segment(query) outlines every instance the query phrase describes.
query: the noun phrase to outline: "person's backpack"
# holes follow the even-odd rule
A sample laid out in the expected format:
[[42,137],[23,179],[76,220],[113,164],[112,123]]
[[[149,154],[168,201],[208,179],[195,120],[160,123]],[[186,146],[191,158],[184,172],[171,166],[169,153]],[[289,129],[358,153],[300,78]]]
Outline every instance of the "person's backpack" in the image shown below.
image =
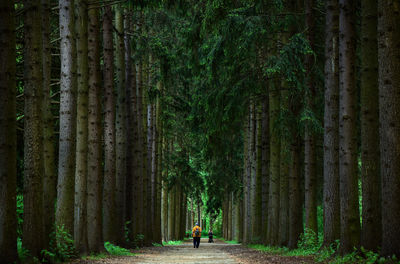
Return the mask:
[[196,228],[195,232],[195,236],[198,237],[200,234],[199,228]]

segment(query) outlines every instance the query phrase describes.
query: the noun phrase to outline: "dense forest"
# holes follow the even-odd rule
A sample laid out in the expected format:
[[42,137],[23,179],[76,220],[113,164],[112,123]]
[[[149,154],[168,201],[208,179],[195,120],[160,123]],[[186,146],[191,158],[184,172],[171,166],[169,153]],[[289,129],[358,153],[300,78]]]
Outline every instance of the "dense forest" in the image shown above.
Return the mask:
[[234,0],[169,1],[141,0],[0,0],[0,263],[18,263],[21,250],[33,261],[43,259],[51,262],[66,256],[76,256],[104,251],[104,241],[130,248],[148,246],[165,241],[183,239],[196,221],[228,240],[296,248],[301,236],[310,235],[324,248],[338,243],[340,255],[363,248],[387,257],[400,254],[400,0]]

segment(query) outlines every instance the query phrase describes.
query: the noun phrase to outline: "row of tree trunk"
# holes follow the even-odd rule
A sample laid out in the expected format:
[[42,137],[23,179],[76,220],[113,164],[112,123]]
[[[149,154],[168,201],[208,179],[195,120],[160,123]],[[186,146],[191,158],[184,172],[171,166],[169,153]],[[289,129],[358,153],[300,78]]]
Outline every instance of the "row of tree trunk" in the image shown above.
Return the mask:
[[[318,94],[314,73],[314,57],[306,54],[304,61],[306,75],[304,101],[299,100],[298,92],[288,91],[285,81],[270,80],[266,84],[268,97],[250,99],[244,129],[243,195],[227,195],[222,206],[224,227],[223,234],[226,239],[234,239],[247,243],[261,242],[269,245],[296,248],[300,233],[324,231],[324,245],[328,246],[339,239],[342,255],[362,246],[370,250],[380,251],[384,255],[399,254],[399,211],[400,201],[397,194],[399,190],[398,134],[399,68],[399,52],[400,30],[393,25],[400,23],[398,4],[388,1],[361,1],[361,63],[356,60],[357,37],[356,28],[356,6],[354,1],[330,0],[325,3],[326,16],[325,37],[325,105],[323,121],[324,127],[323,135],[313,128],[313,122],[305,120],[303,132],[296,124],[282,123],[282,116],[290,114],[300,121],[300,112],[317,114],[316,105]],[[306,34],[311,48],[315,50],[315,2],[308,0],[304,2]],[[317,206],[323,206],[323,230],[318,230]],[[358,105],[356,80],[358,63],[360,63],[360,109]],[[359,206],[359,182],[361,183],[362,211]],[[323,177],[317,177],[319,168],[323,168]],[[322,199],[317,199],[318,192],[322,192]],[[361,128],[360,141],[356,131]],[[317,147],[319,142],[323,142],[323,149]],[[317,153],[323,153],[323,158],[317,158]],[[287,41],[281,35],[278,41]]]
[[[158,97],[150,98],[150,89],[161,90],[162,84],[154,78],[158,69],[154,68],[151,55],[145,54],[134,60],[133,39],[131,32],[143,30],[132,21],[133,11],[126,5],[104,5],[101,20],[98,0],[59,0],[58,17],[60,39],[52,41],[50,23],[58,20],[51,11],[50,0],[28,1],[23,2],[24,49],[24,74],[24,188],[23,193],[24,209],[22,243],[32,257],[40,257],[42,250],[50,247],[52,232],[62,229],[73,236],[75,249],[81,254],[103,251],[105,240],[123,246],[150,245],[154,242],[161,243],[161,181],[163,142],[163,131],[160,117],[161,107]],[[0,88],[1,94],[0,137],[0,258],[7,263],[17,261],[16,177],[16,80],[15,7],[12,2],[1,0],[0,13],[3,18],[0,27],[1,59]],[[59,77],[60,111],[52,111],[51,103],[58,86],[50,81]],[[52,51],[60,49],[60,62],[51,59]],[[58,116],[59,136],[55,130],[55,120],[54,116]],[[187,198],[180,192],[179,201],[183,201]],[[60,65],[59,75],[54,74]],[[180,208],[183,213],[187,208]]]

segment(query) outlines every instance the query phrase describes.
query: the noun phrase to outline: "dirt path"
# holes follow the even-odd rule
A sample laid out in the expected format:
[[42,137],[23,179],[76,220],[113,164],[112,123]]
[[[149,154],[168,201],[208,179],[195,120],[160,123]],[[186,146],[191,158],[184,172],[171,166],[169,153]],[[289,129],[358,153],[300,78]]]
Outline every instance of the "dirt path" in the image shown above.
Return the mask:
[[185,242],[184,244],[171,246],[146,248],[139,250],[137,256],[127,257],[115,257],[94,261],[76,261],[72,264],[98,264],[102,263],[113,264],[132,264],[169,263],[167,264],[176,263],[206,264],[210,263],[219,264],[239,264],[268,263],[272,264],[279,263],[314,263],[311,258],[299,257],[285,257],[265,254],[261,252],[238,245],[232,245],[216,240],[215,243],[207,243],[207,238],[202,238],[199,249],[194,249],[192,242]]

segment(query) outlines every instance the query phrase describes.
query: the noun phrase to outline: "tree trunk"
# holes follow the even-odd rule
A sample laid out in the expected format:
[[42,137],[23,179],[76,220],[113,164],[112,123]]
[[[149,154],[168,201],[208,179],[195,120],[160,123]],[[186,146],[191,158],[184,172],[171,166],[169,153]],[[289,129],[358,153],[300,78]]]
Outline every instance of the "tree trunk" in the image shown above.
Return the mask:
[[[161,228],[162,230],[161,214],[162,210],[161,206],[162,192],[162,159],[163,131],[161,117],[161,107],[160,98],[157,98],[155,116],[156,127],[154,135],[155,141],[156,143],[154,147],[156,149],[155,154],[156,169],[155,173],[156,177],[156,181],[155,185],[156,191],[155,214],[155,222],[154,220],[155,228],[155,233],[154,242],[158,243],[162,243],[162,235]],[[158,88],[162,95],[162,91],[161,84],[159,83]]]
[[338,0],[328,0],[326,3],[326,18],[325,29],[326,33],[325,42],[325,100],[324,123],[324,183],[323,187],[324,215],[324,246],[326,247],[333,243],[340,238],[340,207],[339,184],[339,121],[338,117],[339,111],[339,83],[338,60],[339,56],[338,51],[338,41],[339,17]]
[[[289,237],[289,165],[290,155],[288,137],[283,134],[281,138],[280,151],[280,176],[279,174],[280,182],[279,187],[280,191],[279,216],[279,246],[287,246]],[[288,90],[286,85],[283,81],[282,85],[283,89],[281,92],[281,108],[283,111],[287,111],[289,106]]]
[[379,100],[378,77],[378,58],[377,35],[377,1],[366,0],[362,2],[362,17],[361,66],[361,104],[361,153],[362,165],[361,169],[362,179],[362,230],[361,239],[362,245],[365,249],[370,250],[377,251],[381,244],[381,237],[375,235],[381,233],[381,216],[380,169],[378,161],[380,159],[379,150]]
[[[103,250],[102,205],[103,178],[102,155],[102,125],[101,119],[102,115],[101,98],[100,53],[100,33],[99,10],[91,7],[88,11],[88,68],[89,72],[88,81],[89,88],[88,105],[88,156],[87,203],[87,217],[88,249],[89,252],[97,253]],[[97,0],[91,0],[92,3]]]
[[111,6],[106,6],[103,21],[103,38],[104,60],[104,101],[104,146],[105,150],[104,157],[104,180],[103,203],[103,230],[104,240],[114,243],[115,241],[116,224],[115,205],[115,198],[116,170],[115,163],[116,159],[115,140],[115,109],[114,86],[114,71],[113,67],[114,63],[113,41],[112,34],[113,30],[112,19],[112,13]]
[[77,114],[76,153],[75,182],[75,196],[74,219],[74,241],[75,247],[82,256],[87,253],[88,246],[87,231],[87,177],[88,169],[87,165],[88,157],[88,11],[87,0],[75,0],[75,25],[77,53]]
[[118,4],[115,9],[115,47],[116,45],[115,54],[116,88],[117,93],[116,110],[116,180],[116,243],[121,246],[125,244],[125,228],[126,188],[127,162],[126,158],[127,152],[131,150],[126,148],[127,132],[127,107],[125,87],[125,55],[124,32],[124,10],[122,5]]
[[384,1],[380,0],[378,3],[378,43],[379,73],[380,137],[382,200],[382,249],[381,254],[385,256],[390,256],[394,254],[400,257],[400,179],[400,135],[399,131],[400,117],[400,96],[399,92],[400,82],[400,29],[398,25],[400,24],[399,1]]
[[352,252],[354,248],[359,246],[360,232],[359,204],[358,195],[358,176],[357,147],[357,131],[356,127],[357,121],[357,100],[355,76],[355,54],[356,43],[355,36],[355,2],[340,0],[339,3],[340,10],[339,29],[339,81],[340,106],[339,113],[339,163],[340,185],[341,223],[341,234],[340,238],[341,244],[341,253],[344,254]]
[[138,207],[139,211],[136,213],[140,216],[139,221],[140,229],[138,229],[143,236],[145,233],[145,216],[145,185],[144,187],[145,169],[142,167],[146,165],[145,164],[143,142],[144,138],[143,131],[144,133],[143,124],[143,104],[142,91],[143,85],[142,74],[143,70],[141,61],[139,61],[136,66],[137,76],[136,80],[137,82],[136,90],[137,88],[137,102],[136,106],[137,116],[137,124],[138,146],[137,150],[138,180],[136,183],[138,188],[136,189],[137,193],[138,201]]
[[256,163],[257,169],[256,167],[255,198],[255,211],[254,220],[253,235],[255,242],[260,243],[262,240],[262,229],[263,224],[262,219],[262,192],[263,184],[262,179],[263,181],[262,168],[263,164],[262,157],[263,153],[262,148],[263,148],[262,135],[263,130],[262,127],[263,123],[262,122],[262,104],[258,102],[256,109],[256,118],[257,122],[256,131]]
[[277,87],[272,86],[269,92],[270,122],[270,173],[269,196],[269,204],[268,227],[268,240],[267,238],[268,244],[275,246],[278,245],[279,229],[279,189],[280,181],[279,177],[280,167],[280,136],[279,129],[275,126],[278,122],[280,113],[280,92],[275,88]]
[[74,0],[61,0],[59,1],[60,47],[61,72],[60,79],[60,124],[58,170],[57,199],[56,218],[56,225],[59,227],[63,226],[66,232],[73,234],[74,196],[75,151],[76,125],[76,51],[75,41],[74,18]]
[[244,196],[243,201],[244,202],[243,213],[244,220],[243,221],[243,243],[246,244],[250,243],[251,229],[251,199],[250,195],[251,195],[250,191],[251,179],[251,142],[251,115],[252,117],[251,110],[252,108],[250,104],[245,125],[244,142],[244,155],[243,188],[244,188],[243,193]]
[[0,235],[0,259],[6,263],[12,263],[18,260],[17,249],[17,230],[16,203],[16,162],[17,158],[16,151],[16,99],[15,95],[16,87],[15,77],[16,69],[15,21],[15,17],[14,3],[11,1],[0,1],[0,16],[2,20],[0,24],[0,58],[2,58],[2,63],[0,63],[0,94],[1,98],[0,103],[0,141]]
[[268,209],[269,187],[270,152],[269,129],[269,99],[268,94],[263,101],[262,112],[262,218],[261,222],[262,226],[261,232],[262,236],[262,242],[266,244],[268,221]]
[[[304,158],[305,180],[305,228],[311,230],[317,234],[318,230],[317,221],[317,195],[316,168],[315,145],[315,134],[312,128],[311,120],[305,122],[304,145],[304,151],[305,149]],[[311,114],[315,112],[314,101],[316,95],[313,69],[314,59],[314,55],[307,55],[305,59],[305,65],[307,78],[307,88],[305,92],[305,110]],[[307,36],[311,49],[314,50],[315,26],[313,10],[314,6],[314,0],[305,0],[306,23],[306,27],[308,30]]]
[[301,166],[300,162],[301,150],[301,146],[300,139],[296,131],[292,131],[291,156],[291,160],[289,180],[289,232],[288,247],[291,249],[297,248],[297,244],[300,237],[300,235],[303,231],[303,217],[302,198],[303,200],[301,189]]
[[24,17],[25,32],[24,45],[25,50],[24,55],[24,92],[25,98],[24,121],[24,202],[23,243],[24,247],[29,250],[31,257],[39,257],[44,246],[43,225],[43,175],[44,171],[43,160],[42,116],[41,112],[42,81],[42,60],[41,23],[40,2],[32,1],[24,1],[25,12]]
[[169,240],[173,240],[176,238],[174,237],[175,231],[175,221],[174,223],[175,217],[175,189],[177,188],[173,187],[169,190],[168,194],[169,198],[168,209],[168,234]]
[[43,67],[43,89],[42,104],[43,126],[43,151],[44,165],[43,194],[43,208],[47,215],[44,219],[44,244],[47,249],[50,243],[50,234],[54,231],[55,213],[54,205],[55,205],[57,193],[56,192],[57,179],[56,170],[54,124],[54,118],[51,109],[51,59],[51,51],[50,34],[51,26],[50,22],[51,12],[50,0],[42,0],[41,3],[42,7],[41,11],[42,25],[42,45]]

